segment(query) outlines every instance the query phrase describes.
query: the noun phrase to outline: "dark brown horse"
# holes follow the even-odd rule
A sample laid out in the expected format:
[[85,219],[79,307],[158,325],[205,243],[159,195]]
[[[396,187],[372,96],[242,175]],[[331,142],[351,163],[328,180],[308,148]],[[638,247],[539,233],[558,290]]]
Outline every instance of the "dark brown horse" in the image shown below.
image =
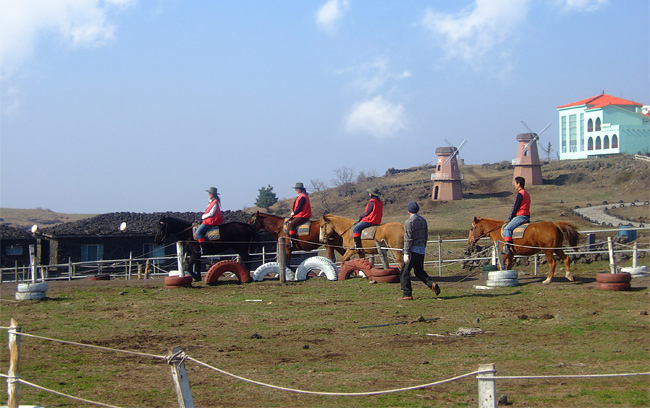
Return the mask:
[[[284,230],[285,218],[257,211],[249,220],[249,224],[258,230],[263,229],[270,233],[276,240],[279,237],[287,237],[288,233]],[[295,250],[302,250],[307,251],[316,249],[323,245],[319,239],[320,221],[316,220],[311,222],[308,236],[299,236],[295,246],[291,248],[286,247],[286,257],[287,263],[291,258],[291,252]],[[336,263],[335,249],[342,255],[345,251],[342,247],[342,238],[337,235],[333,235],[325,244],[326,251],[329,259]]]
[[[564,262],[566,269],[566,278],[573,283],[574,279],[570,272],[570,259],[562,249],[564,237],[570,246],[576,246],[579,239],[579,234],[575,226],[566,222],[557,222],[542,221],[532,223],[527,227],[522,238],[513,239],[513,254],[507,254],[506,259],[506,269],[510,269],[514,258],[514,254],[528,256],[541,252],[545,254],[550,271],[543,283],[549,285],[554,275],[556,264],[554,253]],[[474,217],[468,240],[469,244],[473,246],[481,237],[488,236],[494,241],[499,242],[499,249],[503,248],[504,240],[501,231],[505,221],[478,217]]]
[[[252,246],[259,243],[258,233],[249,224],[238,222],[231,222],[219,225],[220,235],[220,240],[206,240],[204,245],[204,255],[213,255],[220,254],[230,249],[240,256],[242,265],[249,271],[251,259],[250,252]],[[159,221],[154,242],[158,245],[172,236],[183,242],[185,253],[190,256],[185,261],[185,266],[196,281],[201,281],[201,256],[199,244],[194,238],[192,230],[193,226],[190,222],[172,217],[163,216]]]
[[[364,258],[366,254],[376,254],[377,252],[375,241],[380,242],[384,239],[391,249],[401,268],[403,257],[402,250],[404,246],[404,225],[396,222],[393,222],[379,225],[375,233],[375,240],[362,239],[362,245],[364,249],[360,251],[352,249],[347,249],[341,260],[342,263],[351,258],[354,254],[358,254],[360,258]],[[350,231],[355,224],[354,220],[347,218],[330,214],[322,216],[320,223],[320,227],[321,231],[320,236],[323,241],[334,234],[343,237],[343,245],[347,248],[354,248],[354,241]]]

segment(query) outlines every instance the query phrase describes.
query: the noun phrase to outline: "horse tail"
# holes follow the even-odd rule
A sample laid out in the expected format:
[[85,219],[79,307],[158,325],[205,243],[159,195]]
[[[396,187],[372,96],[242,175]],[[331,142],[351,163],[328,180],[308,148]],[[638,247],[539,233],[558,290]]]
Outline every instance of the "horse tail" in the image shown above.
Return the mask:
[[569,245],[573,247],[576,246],[579,240],[579,233],[574,225],[567,222],[561,221],[555,223],[556,227],[560,230],[565,238],[566,238]]

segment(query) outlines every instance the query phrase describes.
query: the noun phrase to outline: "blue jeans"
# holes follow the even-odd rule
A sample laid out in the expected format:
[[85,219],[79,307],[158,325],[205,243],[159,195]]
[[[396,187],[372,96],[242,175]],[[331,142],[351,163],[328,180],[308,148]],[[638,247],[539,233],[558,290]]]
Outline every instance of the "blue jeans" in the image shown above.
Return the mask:
[[212,226],[204,224],[202,224],[197,228],[196,233],[197,240],[200,239],[204,239],[207,232]]
[[353,228],[353,237],[355,233],[356,234],[361,234],[362,230],[369,227],[376,225],[376,224],[369,223],[364,221],[360,221],[360,222],[356,224]]
[[504,238],[511,238],[513,230],[518,226],[530,220],[530,216],[521,215],[519,216],[515,216],[506,226],[503,231],[503,234]]

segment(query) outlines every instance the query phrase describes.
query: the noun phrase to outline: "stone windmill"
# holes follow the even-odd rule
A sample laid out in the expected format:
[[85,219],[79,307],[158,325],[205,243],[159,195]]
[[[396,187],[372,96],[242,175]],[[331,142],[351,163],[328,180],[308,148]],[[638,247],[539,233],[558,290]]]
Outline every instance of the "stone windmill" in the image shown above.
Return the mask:
[[541,165],[538,152],[537,143],[542,133],[550,127],[550,123],[539,133],[533,132],[522,120],[521,123],[528,129],[530,133],[522,133],[517,135],[516,139],[519,143],[518,147],[517,158],[511,161],[514,167],[513,184],[515,177],[522,176],[526,181],[526,185],[539,185],[543,184],[541,172]]
[[445,141],[449,146],[439,147],[435,151],[438,157],[437,162],[436,171],[431,177],[434,182],[432,193],[432,201],[449,201],[462,199],[462,187],[461,189],[462,178],[458,164],[457,157],[466,140],[463,141],[458,148],[454,147],[446,138]]

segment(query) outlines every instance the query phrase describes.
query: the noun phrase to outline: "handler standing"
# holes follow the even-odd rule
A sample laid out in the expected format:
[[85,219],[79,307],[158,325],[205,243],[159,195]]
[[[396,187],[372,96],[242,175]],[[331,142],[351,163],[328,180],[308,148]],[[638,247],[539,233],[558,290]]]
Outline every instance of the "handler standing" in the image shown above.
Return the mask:
[[201,224],[196,231],[196,236],[199,243],[200,251],[203,254],[203,242],[205,242],[205,235],[208,229],[214,226],[222,224],[223,222],[222,214],[220,208],[220,198],[216,187],[211,187],[205,192],[208,192],[209,199],[209,203],[204,213],[201,218]]
[[312,215],[309,197],[302,182],[297,182],[294,187],[297,196],[293,204],[292,211],[289,218],[286,222],[289,236],[289,246],[291,247],[295,246],[294,239],[297,243],[297,227],[309,221]]
[[513,230],[518,226],[530,221],[530,208],[531,200],[529,195],[525,188],[525,179],[519,176],[514,178],[517,192],[514,204],[507,224],[504,228],[503,233],[505,243],[504,246],[504,254],[509,255],[513,253],[512,246],[513,246],[512,237]]
[[400,300],[413,300],[410,273],[412,268],[416,276],[432,290],[437,297],[440,292],[439,286],[424,270],[424,264],[425,250],[428,238],[428,227],[426,219],[419,215],[419,206],[416,201],[412,201],[407,204],[407,209],[410,216],[405,223],[403,262],[402,268],[400,272],[400,281],[403,294]]

